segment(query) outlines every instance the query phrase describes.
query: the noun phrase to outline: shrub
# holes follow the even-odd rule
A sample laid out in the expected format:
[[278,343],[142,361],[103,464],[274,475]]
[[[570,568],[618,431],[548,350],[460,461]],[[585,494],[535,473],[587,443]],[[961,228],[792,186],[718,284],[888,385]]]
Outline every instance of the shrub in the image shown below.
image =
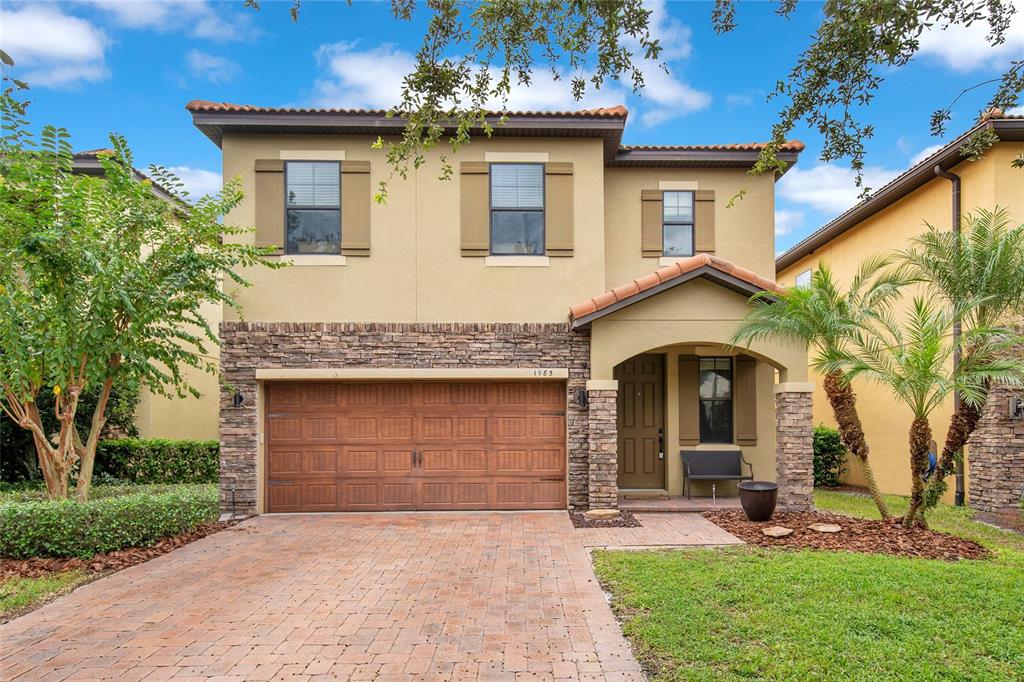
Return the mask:
[[813,451],[814,485],[818,487],[834,487],[839,485],[841,476],[846,470],[844,465],[847,452],[846,447],[842,444],[839,432],[835,429],[819,425],[813,430]]
[[146,484],[169,483],[176,484],[217,482],[219,474],[219,445],[217,441],[196,440],[142,439],[101,440],[97,450],[95,472],[97,482],[106,482],[112,479],[123,482]]
[[201,523],[217,520],[218,514],[218,493],[215,485],[180,485],[154,489],[123,491],[112,496],[101,496],[84,503],[67,500],[29,500],[0,502],[0,556],[23,558],[42,556],[87,558],[95,554],[151,544],[162,538],[191,530]]

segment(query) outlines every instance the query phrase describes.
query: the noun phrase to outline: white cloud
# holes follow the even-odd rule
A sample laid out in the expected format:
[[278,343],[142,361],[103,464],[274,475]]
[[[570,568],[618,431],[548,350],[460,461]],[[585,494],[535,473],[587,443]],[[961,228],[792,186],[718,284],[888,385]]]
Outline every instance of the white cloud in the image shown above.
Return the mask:
[[[362,107],[387,109],[400,102],[402,79],[415,68],[414,56],[388,44],[360,51],[354,43],[341,42],[322,46],[316,51],[317,59],[325,73],[314,85],[314,105],[343,108],[357,108]],[[541,71],[529,87],[514,86],[508,102],[509,109],[519,110],[575,109],[615,105],[624,102],[625,94],[621,88],[613,85],[586,94],[580,102],[572,97],[567,78],[555,81],[547,71]],[[492,108],[500,108],[501,103],[495,100],[486,104]]]
[[969,26],[959,25],[946,30],[934,29],[927,30],[921,35],[919,54],[937,60],[955,71],[964,73],[984,68],[995,69],[1006,67],[1012,59],[1019,59],[1024,50],[1024,11],[1024,7],[1019,7],[1005,35],[1005,42],[993,47],[987,40],[989,29],[988,23],[984,21],[974,23]]
[[912,157],[909,163],[910,166],[914,166],[927,158],[945,146],[943,143],[938,143],[926,147],[918,152],[917,154]]
[[252,10],[237,10],[223,1],[214,5],[204,0],[181,0],[177,2],[160,2],[149,0],[88,0],[94,5],[108,12],[120,26],[133,29],[148,28],[164,32],[184,32],[194,37],[222,41],[249,39],[257,35]]
[[1019,106],[1008,109],[1005,112],[1006,115],[1015,116],[1024,116],[1024,106]]
[[174,166],[167,169],[182,181],[192,200],[197,199],[205,195],[219,192],[222,188],[222,182],[221,173],[187,166]]
[[640,119],[645,126],[653,126],[677,117],[706,108],[711,102],[711,95],[690,86],[660,68],[645,69],[645,86],[642,92],[642,102],[652,102],[658,106],[641,112]]
[[225,58],[213,55],[198,49],[192,49],[186,55],[186,65],[189,72],[195,77],[204,79],[214,84],[223,84],[231,81],[239,74],[241,70],[238,64]]
[[[802,204],[827,214],[832,217],[859,203],[862,189],[855,186],[855,172],[847,167],[828,164],[819,164],[807,169],[795,167],[789,170],[777,184],[777,194],[791,203]],[[877,167],[866,167],[863,173],[865,185],[875,191],[902,171]]]
[[105,52],[108,40],[104,32],[86,20],[62,13],[57,5],[28,5],[15,9],[4,9],[3,14],[3,30],[0,36],[0,46],[12,56],[21,71],[18,77],[32,85],[55,88],[72,87],[81,83],[99,81],[109,76],[105,63]]
[[804,219],[805,212],[801,210],[776,208],[775,213],[775,236],[783,236],[791,233],[796,229],[801,227]]
[[649,17],[649,27],[653,38],[657,39],[662,48],[659,58],[664,61],[670,61],[689,57],[692,53],[692,31],[689,27],[673,17],[668,12],[665,0],[649,0],[643,4],[651,13]]

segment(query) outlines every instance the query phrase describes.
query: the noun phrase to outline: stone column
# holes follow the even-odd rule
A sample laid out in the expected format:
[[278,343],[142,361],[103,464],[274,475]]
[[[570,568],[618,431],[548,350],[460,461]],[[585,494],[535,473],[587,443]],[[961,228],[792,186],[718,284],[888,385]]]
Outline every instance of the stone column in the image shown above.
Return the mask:
[[969,470],[969,481],[968,502],[971,507],[986,512],[1001,512],[1018,509],[1024,492],[1024,419],[1011,416],[1011,400],[1024,397],[1024,392],[995,384],[989,392],[984,412],[970,439],[967,451],[967,462]]
[[776,452],[776,480],[779,486],[778,503],[780,509],[790,511],[803,511],[813,508],[813,433],[812,406],[813,384],[800,382],[787,382],[775,384]]
[[589,465],[588,474],[589,509],[617,509],[617,402],[618,382],[614,380],[592,380],[587,382],[588,408]]

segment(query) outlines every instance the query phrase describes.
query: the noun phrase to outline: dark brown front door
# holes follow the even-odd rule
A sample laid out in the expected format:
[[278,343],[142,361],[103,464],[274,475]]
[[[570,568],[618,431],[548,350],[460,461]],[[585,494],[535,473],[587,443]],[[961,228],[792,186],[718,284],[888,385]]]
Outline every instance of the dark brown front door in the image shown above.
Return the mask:
[[618,486],[625,489],[664,488],[664,440],[665,360],[663,355],[653,354],[643,354],[623,362],[614,369],[614,376],[619,382],[617,419],[618,429]]
[[566,505],[566,386],[560,382],[291,382],[268,384],[266,414],[266,505],[269,512],[490,509],[564,509]]

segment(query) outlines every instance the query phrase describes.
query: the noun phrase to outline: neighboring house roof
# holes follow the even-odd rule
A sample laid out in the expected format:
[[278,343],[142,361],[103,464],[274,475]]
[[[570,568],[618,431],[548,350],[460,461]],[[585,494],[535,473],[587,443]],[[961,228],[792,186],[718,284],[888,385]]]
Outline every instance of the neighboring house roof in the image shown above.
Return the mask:
[[[571,111],[517,111],[488,113],[488,119],[495,125],[504,115],[505,123],[493,127],[494,136],[594,137],[603,139],[605,162],[608,166],[750,167],[756,160],[763,144],[673,146],[669,147],[625,147],[620,144],[629,111],[624,105],[612,107]],[[396,135],[405,126],[405,120],[399,117],[389,117],[386,109],[331,109],[271,107],[193,100],[186,105],[196,127],[220,147],[224,133],[247,134],[339,134]],[[780,150],[779,157],[788,164],[794,163],[804,144],[795,141],[786,143]]]
[[742,294],[749,296],[765,291],[783,292],[782,288],[773,281],[723,259],[705,254],[681,259],[671,265],[660,268],[655,272],[610,290],[602,294],[572,306],[569,312],[572,327],[577,328],[588,324],[601,317],[648,298],[661,292],[699,277],[704,278]]
[[983,115],[975,126],[874,192],[868,199],[854,206],[813,233],[779,256],[776,261],[776,272],[785,269],[870,217],[898,201],[936,178],[935,171],[936,166],[946,172],[967,159],[959,153],[965,142],[977,131],[986,128],[993,130],[1002,141],[1024,141],[1024,116],[1005,115],[1001,110],[993,110]]
[[[99,154],[114,154],[114,150],[107,148],[80,151],[73,154],[73,171],[78,174],[94,176],[104,176],[104,171],[99,159]],[[182,207],[187,206],[180,199],[136,168],[132,168],[133,172],[137,180],[151,180],[153,192],[157,195]]]

